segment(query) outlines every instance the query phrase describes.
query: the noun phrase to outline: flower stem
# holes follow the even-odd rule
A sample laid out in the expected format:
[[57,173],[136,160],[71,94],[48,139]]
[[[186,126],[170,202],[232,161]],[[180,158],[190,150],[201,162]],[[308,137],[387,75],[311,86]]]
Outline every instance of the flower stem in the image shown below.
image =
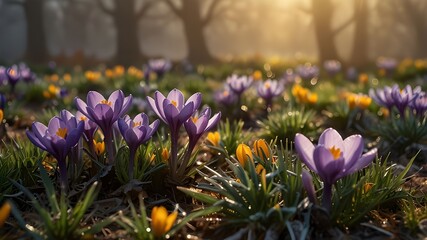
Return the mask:
[[172,131],[171,132],[171,154],[169,159],[170,175],[173,180],[176,180],[176,174],[178,162],[178,134],[179,128],[178,130]]
[[112,136],[112,132],[110,131],[103,131],[104,133],[104,141],[106,145],[107,155],[107,164],[112,165],[114,164],[114,158],[115,156],[113,142]]
[[68,188],[68,182],[67,169],[66,160],[64,159],[58,159],[58,163],[60,178],[60,186],[63,191],[66,192]]
[[186,169],[189,161],[190,161],[191,155],[193,150],[195,146],[197,141],[190,141],[187,149],[185,154],[183,158],[182,164],[179,167],[178,172],[178,176],[180,176],[184,175]]
[[322,203],[322,207],[323,207],[329,212],[330,212],[332,203],[332,185],[330,184],[326,184],[325,182],[323,190]]
[[129,157],[129,161],[128,172],[129,181],[133,180],[134,170],[134,161],[136,153],[136,149],[130,149]]

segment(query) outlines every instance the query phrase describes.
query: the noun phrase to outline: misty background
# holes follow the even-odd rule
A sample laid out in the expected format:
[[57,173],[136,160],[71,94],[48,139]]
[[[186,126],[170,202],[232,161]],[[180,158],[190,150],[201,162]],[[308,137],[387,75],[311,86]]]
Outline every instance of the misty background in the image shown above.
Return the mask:
[[363,66],[382,56],[398,58],[427,58],[427,0],[223,0],[0,0],[0,63],[9,64],[19,61],[40,64],[53,60],[66,65],[92,65],[102,62],[127,65],[138,65],[150,58],[163,57],[176,61],[187,60],[193,63],[208,63],[219,59],[226,60],[238,57],[256,57],[305,58],[320,61],[335,59],[356,66]]

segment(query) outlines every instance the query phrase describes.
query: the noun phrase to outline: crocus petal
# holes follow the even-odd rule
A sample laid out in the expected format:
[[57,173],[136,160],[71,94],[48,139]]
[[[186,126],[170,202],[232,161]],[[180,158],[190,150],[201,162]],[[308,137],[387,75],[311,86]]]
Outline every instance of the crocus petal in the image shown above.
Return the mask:
[[355,163],[351,168],[347,170],[345,175],[349,175],[359,170],[364,168],[370,164],[371,164],[377,153],[377,148],[375,148],[362,155],[362,157],[358,159]]
[[342,151],[344,150],[344,146],[342,137],[341,136],[336,130],[332,128],[328,128],[323,132],[319,138],[318,144],[320,145],[324,145],[327,148],[331,148],[333,147],[338,148]]
[[118,115],[118,117],[119,117],[123,116],[127,111],[128,113],[129,108],[131,107],[133,98],[131,94],[130,95],[124,98],[121,110]]
[[153,135],[156,130],[157,132],[158,127],[160,123],[160,122],[158,119],[156,120],[151,124],[149,126],[150,130],[147,134],[151,136]]
[[156,107],[159,114],[158,114],[161,118],[166,119],[164,107],[164,103],[166,99],[163,94],[162,94],[158,91],[157,90],[154,94],[155,103],[155,107]]
[[65,127],[62,121],[57,117],[52,117],[54,118],[51,118],[48,124],[48,132],[51,134],[56,134],[59,128],[63,128]]
[[44,136],[45,135],[48,128],[43,124],[38,122],[34,122],[32,125],[32,128],[31,128],[34,133],[35,133],[37,138],[40,138]]
[[165,114],[166,123],[172,128],[175,130],[179,127],[178,120],[179,111],[177,109],[171,102],[170,104],[166,98],[163,104],[163,107]]
[[313,161],[313,155],[315,147],[309,139],[303,135],[298,133],[295,137],[295,147],[297,152],[300,157],[300,160],[304,162],[312,171],[317,172],[317,169]]
[[219,121],[221,117],[221,112],[219,112],[215,114],[209,121],[205,130],[204,131],[206,132],[211,130]]
[[148,100],[149,105],[151,108],[156,114],[163,122],[167,123],[166,119],[165,118],[159,111],[157,108],[157,101],[156,101],[152,98],[151,97],[147,97],[147,102]]
[[316,195],[315,191],[311,174],[305,170],[303,170],[302,173],[302,182],[303,186],[307,193],[307,195],[311,203],[316,204]]
[[165,234],[165,230],[166,222],[168,214],[166,208],[162,207],[164,206],[157,207],[157,206],[153,208],[151,216],[152,221],[151,222],[151,228],[153,232],[154,236],[159,237],[163,236]]
[[168,100],[172,102],[173,100],[176,104],[176,106],[178,110],[181,110],[184,104],[184,97],[181,91],[176,88],[169,92],[169,93],[167,97]]
[[129,126],[125,120],[123,119],[118,119],[118,124],[119,130],[122,135],[123,136],[124,136],[126,132],[129,127]]
[[337,180],[339,176],[342,171],[344,164],[344,159],[342,158],[335,159],[329,150],[321,145],[315,147],[313,155],[313,159],[317,169],[317,172],[320,177],[325,183],[332,184]]
[[142,132],[138,129],[128,129],[124,135],[124,138],[129,147],[135,149],[139,146],[141,138],[142,135],[146,133]]
[[201,103],[201,93],[196,93],[194,94],[187,99],[186,104],[186,105],[190,103],[191,102],[193,102],[194,106],[193,105],[194,110],[198,109],[200,107]]
[[192,138],[197,134],[197,128],[195,124],[194,124],[192,120],[189,120],[185,122],[184,125],[185,128],[189,137]]
[[49,151],[47,149],[42,143],[34,134],[34,133],[30,131],[26,131],[26,134],[29,140],[36,146],[45,151]]
[[65,160],[66,156],[68,153],[70,149],[71,148],[67,148],[67,143],[65,139],[59,138],[56,138],[52,139],[52,146],[53,152],[50,153],[59,161]]
[[345,170],[352,167],[362,154],[364,148],[363,141],[362,137],[359,135],[354,135],[347,137],[344,141],[343,158],[344,156],[345,162]]
[[[120,114],[122,111],[122,109],[124,97],[123,93],[120,90],[120,92],[115,95],[119,96],[117,98],[113,98],[110,95],[109,102],[113,103],[111,107],[112,107],[114,114],[114,118],[117,118],[121,116]],[[112,95],[117,92],[116,90]],[[110,100],[111,98],[111,102]],[[120,93],[121,92],[121,95]]]
[[[95,91],[89,91],[87,95],[87,106],[91,108],[95,108],[96,105],[102,102],[102,101],[106,99],[99,93]],[[79,110],[81,111],[80,108]]]
[[79,123],[77,126],[77,128],[71,130],[67,136],[66,140],[67,144],[67,148],[70,148],[75,146],[79,141],[82,134],[84,130],[84,124],[83,122],[79,122]]
[[178,116],[179,120],[179,122],[183,123],[184,122],[190,118],[194,113],[195,111],[194,104],[195,103],[191,102],[187,104],[186,104],[179,114]]
[[79,98],[77,96],[75,99],[75,104],[79,112],[80,112],[87,117],[88,116],[87,109],[87,104]]

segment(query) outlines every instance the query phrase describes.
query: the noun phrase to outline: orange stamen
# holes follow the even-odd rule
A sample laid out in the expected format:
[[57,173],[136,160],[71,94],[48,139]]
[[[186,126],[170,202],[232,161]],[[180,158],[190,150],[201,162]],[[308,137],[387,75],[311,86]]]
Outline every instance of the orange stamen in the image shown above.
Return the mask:
[[60,137],[65,139],[67,135],[67,128],[58,128],[58,131],[57,129],[56,135]]
[[339,148],[335,148],[335,146],[331,147],[333,148],[329,148],[329,150],[331,153],[334,159],[335,160],[336,160],[341,156],[341,152]]
[[104,99],[105,100],[103,100],[99,103],[104,104],[105,104],[111,107],[112,106],[112,102],[109,101]]

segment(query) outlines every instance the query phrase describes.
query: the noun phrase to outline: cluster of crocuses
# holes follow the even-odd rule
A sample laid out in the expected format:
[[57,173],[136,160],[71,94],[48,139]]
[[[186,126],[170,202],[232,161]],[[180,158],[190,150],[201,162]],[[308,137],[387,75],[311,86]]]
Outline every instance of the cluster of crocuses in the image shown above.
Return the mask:
[[[338,180],[358,171],[366,167],[372,162],[376,155],[377,149],[375,148],[363,154],[364,150],[364,142],[362,136],[358,135],[352,135],[343,140],[340,134],[334,129],[328,127],[321,135],[318,141],[318,145],[314,146],[312,142],[308,138],[301,134],[295,135],[295,147],[301,161],[313,172],[317,174],[323,183],[323,187],[322,206],[329,211],[332,206],[332,190],[333,186]],[[312,181],[312,176],[307,171],[303,171],[302,175],[303,185],[307,192],[310,201],[316,205],[317,199]]]
[[379,105],[386,108],[391,112],[395,109],[397,109],[401,117],[405,119],[405,111],[409,108],[411,112],[420,117],[425,116],[427,109],[427,96],[426,92],[422,91],[420,86],[413,88],[409,85],[406,86],[402,89],[396,84],[391,87],[387,86],[382,89],[370,89],[369,94],[372,99]]
[[[90,148],[90,152],[94,153],[97,149],[93,149],[94,135],[97,128],[102,131],[107,154],[107,164],[113,165],[115,161],[116,150],[114,129],[118,129],[129,148],[129,165],[128,169],[129,179],[133,179],[134,165],[134,160],[137,149],[151,138],[159,126],[159,119],[150,124],[148,117],[145,113],[138,114],[133,119],[126,115],[132,103],[132,95],[126,97],[121,90],[116,90],[106,100],[99,92],[91,91],[87,94],[86,102],[77,97],[75,101],[78,111],[75,116],[66,110],[61,111],[60,116],[53,117],[47,126],[37,122],[33,123],[31,131],[27,131],[27,136],[33,144],[51,154],[57,159],[62,187],[67,189],[67,155],[69,162],[77,162],[79,154],[73,151],[79,151],[78,143],[82,135]],[[200,137],[215,126],[220,119],[221,114],[217,113],[211,117],[211,111],[208,107],[198,113],[198,109],[201,104],[201,93],[196,93],[185,102],[182,92],[174,88],[166,97],[156,90],[153,98],[147,97],[150,106],[163,122],[169,126],[171,139],[171,152],[168,160],[171,179],[176,182],[184,178],[189,168],[192,153]],[[189,137],[189,143],[185,154],[179,158],[178,140],[180,129],[183,124]]]
[[398,61],[396,59],[392,58],[385,57],[381,57],[377,59],[376,64],[379,70],[381,75],[389,76],[393,74],[395,70],[398,65]]
[[[179,89],[173,89],[168,94],[166,98],[161,92],[157,91],[154,94],[154,98],[147,97],[149,105],[163,122],[168,125],[170,133],[171,147],[170,154],[168,157],[168,164],[170,172],[170,179],[173,183],[180,184],[186,180],[186,175],[192,167],[191,160],[192,153],[198,141],[203,134],[211,129],[219,122],[222,113],[217,113],[211,117],[211,109],[208,107],[199,112],[198,110],[201,104],[201,93],[196,93],[191,96],[185,101],[183,94]],[[179,151],[178,141],[180,130],[183,124],[189,138],[189,142],[185,153],[181,156],[178,155]]]
[[[216,92],[214,98],[215,96],[216,101],[226,106],[237,103],[239,106],[241,102],[241,96],[245,91],[251,87],[254,81],[252,76],[239,75],[233,74],[227,78],[223,90]],[[257,85],[255,83],[258,96],[264,99],[267,108],[271,107],[273,99],[281,95],[284,90],[285,83],[283,80],[277,81],[279,80],[268,79],[263,82],[260,78]]]
[[36,79],[36,74],[33,72],[31,70],[28,66],[23,63],[22,63],[18,65],[13,65],[7,68],[2,66],[0,66],[0,85],[10,85],[11,91],[13,92],[17,83],[21,80],[22,80],[27,83],[31,83],[35,81]]
[[[352,135],[343,140],[340,134],[334,129],[328,127],[321,135],[316,146],[306,137],[300,133],[295,136],[295,147],[300,160],[306,165],[308,169],[317,174],[323,183],[323,187],[322,206],[329,211],[332,205],[331,201],[332,197],[332,187],[338,180],[356,172],[364,168],[370,164],[376,156],[377,150],[376,148],[364,153],[364,142],[361,135]],[[254,155],[261,161],[272,161],[272,152],[265,140],[260,139],[255,141],[252,149],[245,144],[239,144],[236,150],[236,158],[243,167],[246,167],[248,161],[254,162]],[[311,174],[304,170],[302,174],[303,185],[307,192],[309,199],[312,203],[317,204],[317,199],[314,188]],[[263,168],[259,164],[256,169]]]
[[133,119],[125,115],[132,103],[132,96],[125,97],[121,90],[117,90],[106,99],[99,93],[91,90],[87,95],[87,103],[76,97],[75,101],[78,111],[75,116],[66,110],[61,110],[60,115],[52,118],[46,126],[39,122],[34,122],[30,131],[27,131],[27,135],[31,142],[38,147],[48,152],[57,159],[60,176],[61,188],[66,189],[68,184],[67,169],[67,155],[69,164],[73,164],[80,160],[74,151],[81,151],[78,144],[83,135],[89,146],[93,146],[94,135],[97,128],[102,131],[107,150],[107,164],[113,165],[115,160],[115,153],[114,136],[113,131],[116,125],[128,146],[130,151],[129,170],[129,176],[132,180],[133,168],[133,162],[137,148],[142,144],[148,141],[157,129],[159,121],[157,120],[150,124],[147,117],[144,113],[140,113]]

